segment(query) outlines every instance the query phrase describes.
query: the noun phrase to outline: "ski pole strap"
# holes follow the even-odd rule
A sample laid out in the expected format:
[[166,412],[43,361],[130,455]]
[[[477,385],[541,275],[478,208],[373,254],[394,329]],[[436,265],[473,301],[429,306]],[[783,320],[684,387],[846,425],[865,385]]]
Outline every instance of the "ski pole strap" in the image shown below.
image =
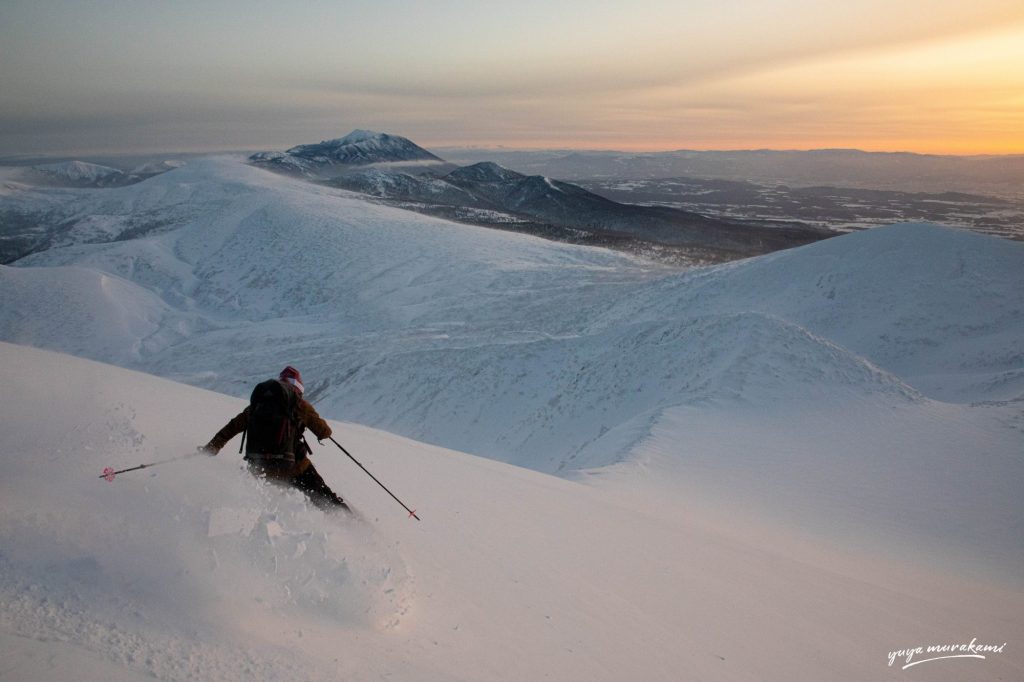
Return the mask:
[[375,482],[382,488],[410,514],[408,515],[418,521],[422,520],[417,515],[415,510],[410,509],[385,486],[357,460],[339,443],[332,436],[328,438]]

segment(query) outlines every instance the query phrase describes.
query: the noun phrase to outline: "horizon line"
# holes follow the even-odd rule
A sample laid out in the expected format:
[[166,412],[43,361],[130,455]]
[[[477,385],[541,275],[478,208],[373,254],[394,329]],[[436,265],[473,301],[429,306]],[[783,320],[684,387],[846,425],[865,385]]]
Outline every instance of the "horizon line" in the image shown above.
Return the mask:
[[[969,158],[1007,158],[1024,157],[1024,152],[979,152],[973,153],[925,152],[896,149],[890,150],[877,150],[843,146],[798,148],[790,147],[711,147],[707,148],[685,147],[657,149],[637,149],[606,147],[564,146],[525,146],[474,144],[421,144],[403,135],[395,133],[384,133],[407,138],[428,151],[432,149],[455,152],[464,151],[507,153],[537,153],[548,152],[624,154],[649,155],[684,153],[804,153],[843,152],[873,155],[902,155],[926,157]],[[203,147],[154,147],[131,149],[101,148],[54,151],[0,153],[0,164],[7,162],[24,162],[36,159],[68,159],[75,156],[120,157],[167,154],[182,155],[247,154],[268,151],[280,151],[297,145],[291,144],[282,148],[263,146]]]

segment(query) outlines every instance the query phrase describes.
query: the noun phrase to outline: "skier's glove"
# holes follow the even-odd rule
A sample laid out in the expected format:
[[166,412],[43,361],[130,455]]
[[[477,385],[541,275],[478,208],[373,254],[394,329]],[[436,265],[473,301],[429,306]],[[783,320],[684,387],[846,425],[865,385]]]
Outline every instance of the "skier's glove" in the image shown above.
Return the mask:
[[217,448],[211,444],[206,444],[197,448],[197,451],[206,454],[213,456],[217,455],[219,451],[219,448]]

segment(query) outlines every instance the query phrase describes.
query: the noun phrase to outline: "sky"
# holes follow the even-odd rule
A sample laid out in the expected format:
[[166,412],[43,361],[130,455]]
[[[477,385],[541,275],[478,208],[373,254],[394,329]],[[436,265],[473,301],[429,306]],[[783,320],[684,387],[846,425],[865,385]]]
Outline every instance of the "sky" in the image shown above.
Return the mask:
[[216,0],[161,2],[142,0],[0,0],[0,154],[277,149],[341,136],[358,127],[403,135],[426,147],[590,148],[647,151],[677,149],[834,148],[964,154],[1024,153],[1024,2],[1020,0],[631,0],[442,0],[407,2]]

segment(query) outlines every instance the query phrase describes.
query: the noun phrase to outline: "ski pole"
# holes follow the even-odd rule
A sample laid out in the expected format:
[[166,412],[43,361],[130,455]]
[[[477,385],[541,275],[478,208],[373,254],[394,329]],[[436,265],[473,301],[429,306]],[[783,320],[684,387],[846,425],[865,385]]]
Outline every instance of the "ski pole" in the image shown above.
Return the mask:
[[117,474],[139,470],[189,458],[195,456],[200,453],[191,453],[186,455],[158,461],[156,462],[144,464],[116,471],[111,467],[104,468],[103,473],[97,478],[102,478],[112,483]]
[[418,521],[422,520],[416,515],[416,511],[411,509],[400,500],[356,459],[339,443],[332,436],[328,438],[345,454],[368,475],[407,511],[411,517]]

